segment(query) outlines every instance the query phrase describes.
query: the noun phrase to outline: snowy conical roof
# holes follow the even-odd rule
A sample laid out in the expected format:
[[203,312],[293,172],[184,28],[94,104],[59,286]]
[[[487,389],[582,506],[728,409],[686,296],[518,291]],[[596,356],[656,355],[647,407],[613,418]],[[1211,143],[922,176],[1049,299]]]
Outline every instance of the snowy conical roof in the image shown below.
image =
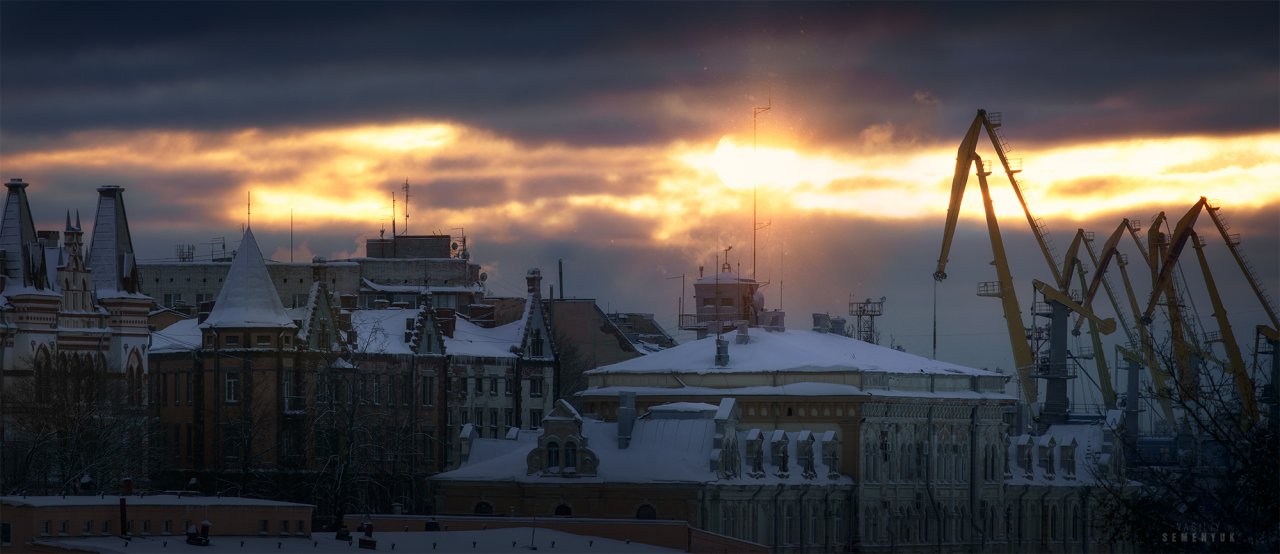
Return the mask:
[[262,254],[251,229],[247,229],[220,291],[215,304],[207,319],[201,324],[201,328],[229,328],[296,327],[286,313],[266,268]]
[[25,284],[27,260],[24,256],[24,248],[28,248],[37,240],[25,191],[27,184],[15,178],[6,184],[8,191],[2,219],[0,223],[0,250],[4,251],[5,259],[4,272],[17,287]]
[[116,186],[98,187],[99,199],[89,252],[86,265],[91,268],[94,286],[100,297],[112,296],[133,286],[127,284],[136,269],[133,249],[122,196],[123,188]]

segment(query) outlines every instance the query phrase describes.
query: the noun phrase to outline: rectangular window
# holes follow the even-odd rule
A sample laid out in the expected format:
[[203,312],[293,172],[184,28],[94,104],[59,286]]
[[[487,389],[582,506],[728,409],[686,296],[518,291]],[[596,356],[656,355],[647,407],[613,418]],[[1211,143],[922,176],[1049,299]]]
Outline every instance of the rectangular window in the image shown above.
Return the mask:
[[541,427],[541,422],[543,418],[542,414],[542,410],[538,409],[530,409],[529,412],[529,422],[528,424],[530,429],[536,429]]
[[161,372],[161,384],[160,401],[159,399],[160,406],[165,406],[168,401],[168,378],[169,372]]
[[167,535],[172,534],[173,530],[172,520],[164,520],[163,525],[163,534]]
[[499,420],[498,409],[494,408],[495,409],[490,409],[490,420],[491,436],[494,438],[499,438],[499,430],[498,426],[499,424]]
[[144,520],[142,524],[142,534],[147,535],[151,534],[151,529],[150,520]]
[[305,520],[297,520],[295,530],[297,534],[305,534]]
[[511,396],[513,393],[513,378],[504,378],[504,387],[505,391],[504,392],[505,396]]
[[[482,428],[484,425],[484,410],[481,408],[474,408],[474,425],[478,428]],[[477,429],[477,431],[481,431],[481,429]]]
[[0,523],[0,545],[9,546],[12,541],[12,533],[11,524],[7,522]]
[[70,526],[69,524],[69,520],[61,520],[59,527],[59,535],[68,535]]
[[484,380],[480,377],[474,378],[475,386],[474,390],[476,395],[484,395]]
[[95,528],[93,520],[85,520],[83,528],[83,534],[87,535],[92,534]]
[[111,520],[107,519],[102,522],[101,529],[101,535],[107,535],[111,534]]
[[422,398],[421,402],[423,406],[429,406],[433,405],[434,397],[434,380],[432,377],[423,375],[422,379],[421,390]]
[[529,384],[528,388],[530,397],[541,397],[543,393],[542,388],[542,380],[538,378],[534,378],[529,380]]
[[496,377],[489,377],[489,389],[490,387],[489,394],[492,396],[496,396],[498,393],[498,381]]
[[41,524],[41,536],[48,536],[52,534],[52,520],[44,520]]
[[435,455],[435,443],[436,439],[434,435],[435,431],[434,426],[427,426],[423,428],[424,440],[425,440],[424,449],[424,457],[425,461],[430,462],[434,461]]
[[287,534],[290,532],[289,528],[290,524],[289,520],[280,520],[280,534]]
[[381,380],[380,375],[375,375],[373,378],[373,383],[372,387],[373,395],[373,404],[381,404]]
[[259,523],[259,535],[266,535],[269,531],[269,520],[263,519]]
[[505,428],[508,429],[514,425],[513,421],[513,417],[514,411],[512,408],[506,408],[504,412],[504,416]]
[[224,398],[226,403],[238,403],[240,396],[240,380],[238,372],[229,372],[225,375],[224,388]]
[[192,372],[186,372],[185,377],[185,389],[186,400],[188,405],[192,404],[193,393],[192,384]]
[[271,346],[271,335],[256,335],[256,346],[261,347],[267,347]]
[[238,346],[240,343],[240,337],[237,335],[227,335],[224,340],[224,344],[227,346]]

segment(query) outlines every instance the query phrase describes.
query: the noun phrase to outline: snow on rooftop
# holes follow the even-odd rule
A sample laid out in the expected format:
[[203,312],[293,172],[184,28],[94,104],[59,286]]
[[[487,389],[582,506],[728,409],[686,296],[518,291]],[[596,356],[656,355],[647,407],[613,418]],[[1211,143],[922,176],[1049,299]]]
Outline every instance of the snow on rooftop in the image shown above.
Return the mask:
[[357,337],[357,352],[372,354],[413,354],[411,343],[405,340],[406,331],[413,330],[407,322],[412,321],[415,326],[419,310],[398,308],[355,310],[351,311],[352,325]]
[[377,283],[362,277],[362,288],[377,292],[404,293],[484,293],[483,286],[478,284],[464,285],[394,285]]
[[[393,551],[416,553],[453,553],[464,552],[482,554],[507,553],[526,553],[532,551],[571,553],[597,552],[604,553],[666,553],[679,551],[638,542],[627,542],[540,528],[508,528],[473,531],[392,532],[374,532],[380,551]],[[359,550],[351,542],[335,540],[332,533],[315,533],[310,537],[211,536],[209,546],[196,546],[185,544],[185,535],[137,537],[127,542],[117,537],[69,538],[36,541],[40,545],[47,545],[61,549],[74,549],[116,554],[188,552],[208,553],[212,552],[349,553]],[[352,532],[353,538],[358,538],[360,533]]]
[[588,374],[663,372],[719,373],[728,372],[768,372],[781,370],[842,371],[852,370],[882,372],[944,374],[998,377],[998,373],[930,359],[836,334],[802,330],[771,332],[753,327],[748,344],[737,344],[731,340],[728,348],[729,362],[725,367],[715,366],[715,337],[711,336],[640,357],[592,370]]
[[[1040,435],[1024,435],[1011,437],[1007,450],[1007,465],[1010,476],[1005,479],[1006,484],[1015,485],[1078,486],[1097,484],[1096,473],[1106,471],[1105,466],[1111,462],[1110,449],[1119,448],[1119,444],[1111,444],[1101,423],[1089,424],[1071,424],[1051,425]],[[1030,472],[1024,467],[1025,461],[1019,459],[1020,449],[1029,449],[1030,458]],[[1071,447],[1074,440],[1075,446],[1072,458],[1064,465],[1062,456],[1072,453]],[[1041,457],[1045,450],[1052,456],[1052,460]],[[1047,462],[1054,468],[1051,472],[1046,469]]]
[[709,275],[700,278],[693,283],[702,285],[713,284],[722,284],[720,285],[739,283],[747,283],[754,284],[757,282],[753,279],[741,277],[736,273],[732,272],[723,272],[715,274]]
[[669,411],[674,412],[714,412],[718,410],[718,406],[707,403],[697,402],[675,402],[657,405],[648,408],[649,412]]
[[[792,437],[789,445],[790,473],[784,477],[770,471],[760,478],[744,475],[720,480],[710,465],[717,422],[708,418],[682,419],[639,419],[635,421],[629,446],[623,449],[618,448],[617,423],[584,418],[582,422],[582,434],[599,461],[596,475],[568,477],[527,473],[527,456],[537,445],[538,432],[522,432],[517,440],[477,438],[473,440],[469,460],[457,469],[436,475],[433,479],[463,481],[495,481],[537,483],[660,483],[783,484],[850,483],[849,478],[842,476],[833,481],[825,476],[829,473],[821,458],[821,442],[813,443],[818,479],[804,478],[797,465],[797,449],[802,443],[794,439],[795,433],[781,432]],[[751,430],[739,429],[738,449],[744,473],[751,466],[747,456],[747,437]]]
[[187,352],[199,349],[202,343],[202,333],[198,320],[193,318],[177,321],[165,328],[151,332],[151,341],[150,352],[154,354],[181,352]]
[[462,318],[457,318],[453,337],[445,337],[445,350],[447,354],[455,356],[494,357],[513,358],[517,355],[511,351],[513,347],[518,349],[522,345],[525,324],[528,314],[527,305],[524,317],[514,322],[491,328],[480,327]]
[[242,242],[236,254],[211,312],[201,327],[208,328],[248,327],[295,328],[293,321],[286,313],[266,268],[262,254],[251,229],[246,229]]

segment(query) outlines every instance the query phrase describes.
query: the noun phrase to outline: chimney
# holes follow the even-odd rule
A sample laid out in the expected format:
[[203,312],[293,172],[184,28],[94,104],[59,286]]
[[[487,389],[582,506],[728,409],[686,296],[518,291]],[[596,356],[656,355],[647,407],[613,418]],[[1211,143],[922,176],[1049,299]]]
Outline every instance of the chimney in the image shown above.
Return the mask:
[[635,399],[635,393],[627,391],[619,393],[619,404],[617,424],[618,432],[618,449],[626,449],[629,445],[636,418]]
[[716,353],[714,362],[717,367],[725,367],[729,362],[728,341],[718,337],[716,339]]
[[530,268],[526,275],[527,289],[527,293],[534,296],[535,299],[541,299],[541,282],[542,278],[540,269],[536,268]]
[[446,337],[453,338],[456,327],[456,310],[452,308],[435,308],[436,318],[440,325],[441,331]]

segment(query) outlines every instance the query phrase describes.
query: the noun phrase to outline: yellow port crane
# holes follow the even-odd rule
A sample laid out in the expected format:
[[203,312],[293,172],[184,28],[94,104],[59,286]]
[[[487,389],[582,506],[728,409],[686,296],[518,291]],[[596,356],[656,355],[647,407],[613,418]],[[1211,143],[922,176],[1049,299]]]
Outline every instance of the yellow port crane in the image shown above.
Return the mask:
[[[1007,157],[1006,147],[996,130],[1002,125],[998,114],[979,109],[958,149],[949,205],[940,254],[933,277],[939,282],[947,278],[946,265],[971,167],[976,167],[998,281],[979,284],[978,295],[1001,298],[1009,339],[1023,397],[1030,405],[1038,401],[1038,388],[1031,373],[1036,364],[1013,285],[1011,272],[991,198],[987,177],[991,174],[991,164],[983,160],[976,150],[981,133],[985,130],[1025,214],[1041,252],[1050,268],[1056,288],[1037,281],[1036,288],[1053,304],[1058,304],[1096,322],[1105,334],[1115,330],[1114,319],[1100,320],[1085,307],[1073,301],[1063,292],[1067,287],[1077,260],[1075,256],[1080,241],[1078,235],[1061,267],[1055,261],[1042,223],[1031,214],[1015,175],[1021,171],[1020,163]],[[1049,372],[1038,376],[1065,380],[1065,355],[1065,338],[1060,346],[1053,346],[1057,342],[1051,342],[1051,366]],[[1065,411],[1065,382],[1050,381],[1050,395],[1060,397]],[[1065,313],[1054,318],[1060,322],[1055,328],[1065,333]],[[1060,394],[1051,394],[1060,387]]]

